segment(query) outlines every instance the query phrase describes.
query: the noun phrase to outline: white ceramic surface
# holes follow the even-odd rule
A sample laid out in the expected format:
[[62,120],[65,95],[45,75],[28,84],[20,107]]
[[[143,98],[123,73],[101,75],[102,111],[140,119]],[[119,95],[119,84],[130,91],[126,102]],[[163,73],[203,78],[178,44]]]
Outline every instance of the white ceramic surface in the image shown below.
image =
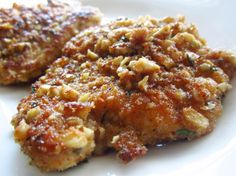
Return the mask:
[[[119,160],[116,159],[114,154],[110,154],[106,156],[96,157],[91,158],[88,163],[85,163],[61,173],[50,173],[48,174],[40,172],[37,168],[29,165],[27,157],[20,152],[19,146],[14,143],[12,133],[13,129],[10,123],[13,114],[16,113],[16,107],[21,98],[27,95],[29,91],[29,86],[7,87],[0,86],[0,175],[3,176],[66,176],[155,176],[163,175],[168,176],[175,176],[179,175],[184,176],[197,176],[201,175],[214,176],[219,176],[224,175],[231,176],[235,176],[236,148],[236,81],[233,82],[234,87],[230,92],[224,102],[224,113],[218,122],[215,130],[210,134],[202,138],[191,142],[181,142],[162,147],[155,147],[149,150],[146,156],[126,165],[122,164]],[[187,20],[196,24],[199,28],[201,35],[206,38],[211,47],[229,49],[236,53],[236,12],[235,14],[236,1],[232,0],[83,0],[83,3],[91,5],[98,6],[104,13],[107,18],[113,18],[119,16],[126,16],[134,18],[140,15],[144,15],[148,14],[157,17],[182,14],[186,16]],[[15,0],[1,0],[0,5],[5,6]],[[37,0],[16,0],[29,4],[37,2]]]

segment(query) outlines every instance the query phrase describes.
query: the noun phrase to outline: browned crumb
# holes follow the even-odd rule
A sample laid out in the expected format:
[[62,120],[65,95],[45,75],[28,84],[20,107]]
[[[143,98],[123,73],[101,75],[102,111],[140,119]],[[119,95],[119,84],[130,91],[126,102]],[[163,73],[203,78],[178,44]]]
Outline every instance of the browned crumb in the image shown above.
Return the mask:
[[18,107],[18,112],[12,122],[15,128],[15,139],[21,145],[22,150],[32,158],[34,164],[45,170],[62,170],[73,166],[93,154],[101,154],[108,148],[117,149],[119,158],[127,162],[145,154],[147,150],[146,146],[155,144],[165,141],[174,141],[182,139],[193,139],[206,134],[213,130],[216,121],[222,110],[222,98],[231,87],[229,80],[234,76],[236,68],[235,58],[232,54],[222,51],[213,51],[207,47],[205,41],[199,35],[195,26],[186,24],[183,17],[177,19],[170,17],[158,20],[150,17],[142,17],[137,20],[121,19],[111,22],[106,25],[87,30],[78,35],[69,42],[64,49],[64,56],[55,61],[47,71],[46,75],[41,77],[32,87],[32,93],[21,101]]
[[81,30],[95,25],[99,24],[101,15],[97,8],[80,6],[73,8],[67,4],[49,0],[47,5],[40,4],[35,7],[27,7],[23,5],[13,4],[12,8],[6,9],[1,8],[0,11],[0,84],[5,84],[5,85],[23,82],[27,82],[42,74],[49,65],[57,58],[61,55],[62,48],[66,42]]

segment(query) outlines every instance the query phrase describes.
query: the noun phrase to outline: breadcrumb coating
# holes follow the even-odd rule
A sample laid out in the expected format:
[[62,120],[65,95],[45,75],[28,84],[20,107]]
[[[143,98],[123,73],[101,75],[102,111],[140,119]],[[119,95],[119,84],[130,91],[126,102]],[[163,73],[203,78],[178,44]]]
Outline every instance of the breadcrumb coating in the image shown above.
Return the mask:
[[53,61],[61,55],[63,46],[66,42],[80,31],[91,26],[99,24],[101,15],[98,9],[84,6],[72,7],[67,4],[55,1],[48,0],[48,4],[40,4],[34,7],[27,7],[23,5],[13,4],[12,8],[7,9],[1,8],[0,11],[0,84],[4,84],[4,85],[28,82],[42,74]]
[[73,166],[94,154],[102,154],[109,148],[115,149],[122,160],[128,162],[147,153],[147,147],[165,141],[174,141],[184,139],[190,140],[205,135],[213,130],[215,123],[222,111],[222,99],[231,86],[229,82],[234,75],[236,70],[235,57],[230,53],[223,51],[214,51],[208,48],[204,39],[200,37],[194,25],[185,23],[183,17],[176,18],[168,17],[159,20],[148,17],[141,17],[136,20],[126,19],[118,19],[107,24],[87,30],[79,34],[67,43],[63,51],[63,57],[57,59],[47,71],[32,87],[32,93],[21,101],[18,107],[18,112],[12,122],[15,128],[15,139],[20,144],[23,151],[32,158],[33,163],[44,170],[62,170]]

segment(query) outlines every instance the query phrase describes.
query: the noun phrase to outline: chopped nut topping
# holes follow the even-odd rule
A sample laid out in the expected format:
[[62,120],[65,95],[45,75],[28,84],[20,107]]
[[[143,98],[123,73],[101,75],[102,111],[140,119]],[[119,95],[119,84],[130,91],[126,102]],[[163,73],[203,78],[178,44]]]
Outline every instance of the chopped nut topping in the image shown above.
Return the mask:
[[131,61],[128,66],[130,69],[138,73],[147,73],[154,72],[160,70],[160,66],[155,63],[155,62],[150,60],[145,57],[143,57],[141,58],[136,61]]
[[112,138],[112,139],[111,143],[114,144],[119,140],[119,135],[115,136]]
[[87,57],[91,59],[92,60],[96,60],[98,57],[98,55],[90,50],[89,48],[87,52]]
[[82,119],[77,117],[70,117],[66,119],[66,121],[67,125],[71,126],[75,126],[82,125],[84,124]]
[[53,120],[58,118],[58,117],[56,113],[51,114],[48,118],[49,120]]
[[[222,110],[221,99],[228,88],[229,80],[233,77],[236,68],[225,57],[232,57],[222,52],[215,52],[208,48],[203,40],[199,35],[194,25],[186,25],[183,19],[168,18],[157,20],[150,17],[144,17],[137,20],[122,19],[82,32],[71,40],[65,47],[61,58],[57,59],[48,70],[45,76],[33,85],[33,90],[29,96],[23,99],[18,107],[18,112],[12,123],[16,127],[23,118],[30,127],[26,138],[20,141],[23,145],[22,149],[27,153],[40,150],[46,155],[48,159],[55,158],[47,156],[56,156],[57,162],[67,163],[67,157],[76,156],[73,163],[89,157],[92,153],[100,154],[107,148],[114,148],[121,159],[127,162],[145,154],[147,150],[145,146],[156,142],[173,141],[184,139],[191,140],[206,134],[213,130],[215,122],[220,115]],[[27,112],[36,107],[40,107],[42,112],[31,122],[27,122]],[[94,60],[88,57],[93,57],[95,52],[98,56]],[[44,156],[39,153],[34,159]],[[73,79],[68,78],[66,75],[73,75]],[[62,162],[65,157],[66,162]]]
[[37,91],[37,96],[40,97],[47,94],[51,86],[46,84],[44,84],[40,86]]
[[181,33],[180,33],[175,36],[174,39],[178,45],[182,47],[186,47],[191,49],[194,48],[192,49],[197,49],[201,47],[202,45],[201,41],[197,40],[195,36],[189,33],[185,32]]
[[204,63],[200,65],[199,68],[203,71],[209,71],[210,70],[212,66],[211,65],[207,63]]
[[41,112],[40,106],[39,108],[38,106],[34,108],[29,110],[27,113],[27,121],[30,121],[37,117]]
[[181,89],[177,89],[175,92],[175,97],[179,100],[184,100],[186,97],[187,96],[185,92]]
[[0,24],[0,30],[8,30],[13,28],[15,26],[13,26],[9,23],[4,23]]
[[[82,7],[80,4],[77,9],[70,6],[69,3],[50,0],[45,3],[40,3],[31,7],[27,5],[20,5],[15,3],[11,8],[0,8],[0,30],[1,34],[0,45],[0,84],[4,84],[6,85],[29,82],[43,74],[48,66],[52,64],[52,62],[62,55],[62,50],[64,46],[71,38],[84,29],[100,24],[101,19],[101,15],[98,9],[91,7]],[[90,50],[91,52],[88,51],[88,58],[93,59],[96,57],[95,53]]]
[[[70,131],[64,135],[63,142],[66,147],[73,148],[78,148],[76,149],[81,148],[86,147],[86,146],[88,143],[88,137],[93,138],[93,134],[94,135],[92,130],[88,128],[82,127],[82,131],[75,129],[72,131]],[[78,127],[79,129],[79,126]]]
[[48,91],[47,95],[50,97],[60,97],[61,90],[61,86],[51,86]]
[[198,132],[200,134],[204,133],[207,129],[209,125],[209,120],[201,114],[192,108],[191,107],[189,108],[184,108],[183,111],[184,119],[187,126],[189,128],[193,130]]
[[229,84],[224,82],[225,83],[222,83],[218,84],[218,89],[223,93],[224,93],[231,89],[233,87]]
[[77,100],[79,95],[78,91],[77,91],[69,86],[68,86],[64,84],[63,86],[62,84],[61,91],[61,98],[71,100]]
[[138,85],[139,89],[146,91],[147,91],[148,86],[148,82],[149,76],[145,76],[142,80],[138,82]]
[[200,109],[207,110],[213,110],[216,106],[216,104],[215,103],[210,101],[211,102],[207,102],[207,103],[208,104]]
[[123,59],[123,57],[121,56],[117,56],[119,57],[114,58],[112,62],[114,64],[112,65],[119,66],[120,65]]
[[17,141],[21,141],[21,140],[25,139],[27,132],[30,128],[30,126],[26,123],[24,119],[22,120],[21,120],[19,124],[16,128],[14,134],[15,138]]
[[79,101],[82,102],[87,102],[89,99],[90,93],[86,93],[84,94],[79,97]]
[[91,73],[86,72],[88,73],[82,73],[81,76],[82,81],[83,80],[87,80],[90,74]]
[[128,57],[126,57],[121,61],[120,66],[124,66],[126,63],[130,61],[130,58]]

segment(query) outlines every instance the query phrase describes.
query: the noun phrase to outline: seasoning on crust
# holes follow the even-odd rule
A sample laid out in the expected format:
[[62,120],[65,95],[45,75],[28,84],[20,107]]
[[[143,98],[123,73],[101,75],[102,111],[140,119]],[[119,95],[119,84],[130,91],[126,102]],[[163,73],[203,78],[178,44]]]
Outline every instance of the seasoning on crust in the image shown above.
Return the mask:
[[43,76],[32,87],[32,93],[21,101],[18,107],[18,112],[12,121],[15,129],[14,133],[15,139],[21,146],[23,152],[30,156],[34,164],[44,170],[62,170],[73,166],[93,154],[101,154],[108,148],[114,148],[122,160],[128,162],[148,152],[146,146],[154,145],[164,141],[174,141],[182,139],[190,140],[204,135],[212,131],[218,118],[222,111],[222,98],[231,87],[229,80],[234,76],[236,68],[235,57],[231,54],[224,51],[214,51],[208,48],[205,41],[199,35],[195,26],[186,24],[183,17],[175,18],[169,17],[159,20],[149,17],[142,17],[137,20],[121,19],[111,22],[106,25],[87,30],[79,34],[66,44],[64,51],[64,56],[56,60]]
[[27,82],[37,77],[43,73],[48,66],[50,64],[61,55],[62,48],[66,42],[81,30],[99,24],[100,22],[101,15],[98,9],[92,7],[80,6],[74,8],[64,3],[48,0],[48,3],[44,5],[40,4],[35,7],[27,7],[23,5],[13,4],[12,8],[6,9],[0,9],[0,83],[5,85],[23,82]]

